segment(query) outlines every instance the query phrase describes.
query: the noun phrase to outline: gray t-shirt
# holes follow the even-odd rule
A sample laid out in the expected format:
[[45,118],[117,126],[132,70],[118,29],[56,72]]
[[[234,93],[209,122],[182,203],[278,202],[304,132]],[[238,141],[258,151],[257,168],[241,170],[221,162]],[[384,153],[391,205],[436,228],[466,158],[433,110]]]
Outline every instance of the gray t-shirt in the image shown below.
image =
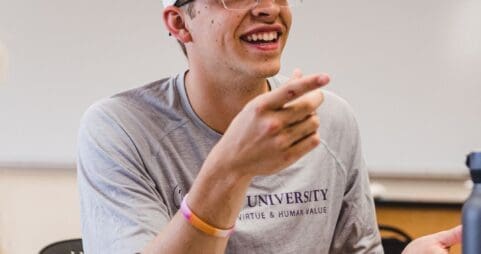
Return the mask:
[[[171,219],[179,208],[182,197],[188,192],[206,156],[222,135],[209,128],[194,112],[187,97],[184,85],[184,73],[142,87],[121,93],[97,103],[90,107],[84,115],[79,132],[78,149],[78,180],[81,204],[82,238],[86,254],[108,253],[129,254],[140,252]],[[346,102],[330,92],[325,91],[325,101],[319,109],[321,144],[294,164],[274,175],[255,177],[248,190],[244,207],[239,214],[236,224],[236,231],[229,239],[226,253],[383,253],[375,216],[373,201],[370,195],[367,174],[361,151],[358,128],[350,108]],[[283,78],[276,77],[268,79],[272,89],[279,87]]]

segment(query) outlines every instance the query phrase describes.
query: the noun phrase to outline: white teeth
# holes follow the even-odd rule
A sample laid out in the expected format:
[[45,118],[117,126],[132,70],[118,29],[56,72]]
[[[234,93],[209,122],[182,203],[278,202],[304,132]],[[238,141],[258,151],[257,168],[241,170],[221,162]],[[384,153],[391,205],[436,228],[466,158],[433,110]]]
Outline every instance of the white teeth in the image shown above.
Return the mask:
[[246,37],[247,41],[252,42],[260,41],[264,41],[269,42],[277,39],[278,35],[278,33],[276,32],[265,32],[263,33],[258,33],[249,35]]
[[276,37],[277,39],[277,33],[270,33],[269,36],[270,34],[269,40],[271,41],[275,39]]

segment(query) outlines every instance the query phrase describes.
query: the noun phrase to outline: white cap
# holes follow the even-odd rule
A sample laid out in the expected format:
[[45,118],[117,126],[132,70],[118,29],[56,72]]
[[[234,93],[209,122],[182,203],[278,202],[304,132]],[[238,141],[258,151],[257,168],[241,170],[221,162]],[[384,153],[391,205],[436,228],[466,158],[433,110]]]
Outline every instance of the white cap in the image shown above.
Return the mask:
[[171,5],[175,5],[173,4],[177,1],[175,0],[162,0],[163,2],[163,4],[164,8]]

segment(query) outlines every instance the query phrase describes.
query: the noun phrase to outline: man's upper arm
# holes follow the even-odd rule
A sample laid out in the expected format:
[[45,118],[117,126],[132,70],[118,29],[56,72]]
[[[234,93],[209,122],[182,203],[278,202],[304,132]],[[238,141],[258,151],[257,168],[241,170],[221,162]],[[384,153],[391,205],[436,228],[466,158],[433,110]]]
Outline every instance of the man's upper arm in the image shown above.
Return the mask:
[[144,247],[170,219],[166,208],[153,182],[144,165],[142,157],[139,153],[136,145],[123,126],[113,116],[111,111],[105,109],[103,104],[96,104],[88,110],[84,116],[79,132],[78,143],[78,178],[81,206],[82,235],[84,248],[88,254],[103,253],[131,253],[140,252]]
[[346,184],[340,214],[337,222],[330,253],[383,253],[378,227],[375,214],[374,203],[371,195],[368,174],[365,162],[363,157],[359,129],[355,117],[349,105],[340,98],[338,111],[342,113],[336,115],[341,116],[337,124],[343,126],[337,126],[342,130],[339,136],[341,140],[338,147],[338,157],[346,171]]
[[353,176],[352,183],[346,190],[342,205],[342,210],[338,219],[331,253],[383,253],[375,213],[373,201],[370,194],[366,168],[350,169],[356,171]]

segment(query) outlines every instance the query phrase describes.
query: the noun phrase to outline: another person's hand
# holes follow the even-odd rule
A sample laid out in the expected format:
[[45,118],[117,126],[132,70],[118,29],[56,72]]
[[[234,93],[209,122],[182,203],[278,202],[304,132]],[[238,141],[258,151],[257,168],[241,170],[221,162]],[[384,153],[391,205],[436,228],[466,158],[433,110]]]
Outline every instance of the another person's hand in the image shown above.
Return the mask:
[[461,225],[451,229],[428,235],[414,240],[404,249],[403,254],[448,254],[450,247],[461,242],[462,236],[462,227]]

